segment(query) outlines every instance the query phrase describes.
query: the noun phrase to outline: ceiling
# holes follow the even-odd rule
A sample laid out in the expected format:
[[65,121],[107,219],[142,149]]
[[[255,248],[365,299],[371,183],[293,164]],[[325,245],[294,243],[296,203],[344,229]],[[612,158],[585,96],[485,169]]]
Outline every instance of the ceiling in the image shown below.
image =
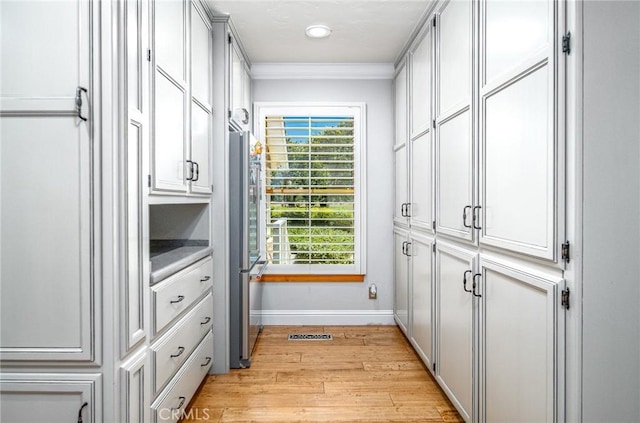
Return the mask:
[[[393,63],[410,37],[430,3],[428,0],[223,0],[207,0],[215,14],[229,14],[250,59],[253,63]],[[305,28],[312,24],[323,24],[333,28],[331,36],[324,39],[311,39],[305,36]]]

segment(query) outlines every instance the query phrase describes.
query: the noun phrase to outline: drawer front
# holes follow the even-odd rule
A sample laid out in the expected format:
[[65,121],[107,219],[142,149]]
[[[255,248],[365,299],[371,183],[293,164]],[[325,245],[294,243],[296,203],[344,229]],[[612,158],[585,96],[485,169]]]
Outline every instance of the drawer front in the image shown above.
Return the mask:
[[176,422],[187,416],[185,410],[199,386],[211,367],[213,351],[213,334],[209,332],[169,385],[152,405],[152,422]]
[[212,260],[209,257],[185,269],[152,288],[152,304],[154,315],[153,331],[154,335],[161,331],[172,321],[186,310],[203,294],[212,287]]
[[157,394],[171,377],[187,359],[203,337],[208,332],[212,326],[213,304],[212,294],[209,294],[199,303],[164,336],[155,344],[151,347],[154,372],[154,393]]

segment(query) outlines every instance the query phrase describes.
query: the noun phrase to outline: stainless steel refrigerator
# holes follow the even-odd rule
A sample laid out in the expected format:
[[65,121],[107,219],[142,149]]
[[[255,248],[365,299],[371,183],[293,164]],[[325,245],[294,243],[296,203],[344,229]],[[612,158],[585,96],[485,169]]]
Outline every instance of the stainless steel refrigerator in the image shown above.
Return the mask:
[[245,368],[250,366],[252,352],[262,329],[261,315],[262,303],[262,285],[258,280],[266,265],[261,256],[261,238],[259,221],[261,196],[261,155],[255,153],[256,138],[249,132],[231,132],[229,151],[229,215],[230,275],[229,279],[230,309],[230,368]]

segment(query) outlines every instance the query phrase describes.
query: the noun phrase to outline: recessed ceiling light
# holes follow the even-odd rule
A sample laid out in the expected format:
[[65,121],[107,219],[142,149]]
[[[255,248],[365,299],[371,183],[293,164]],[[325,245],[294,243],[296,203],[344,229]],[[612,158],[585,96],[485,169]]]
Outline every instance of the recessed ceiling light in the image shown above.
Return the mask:
[[305,30],[306,36],[313,38],[322,38],[327,37],[331,34],[332,30],[328,26],[324,25],[309,25]]

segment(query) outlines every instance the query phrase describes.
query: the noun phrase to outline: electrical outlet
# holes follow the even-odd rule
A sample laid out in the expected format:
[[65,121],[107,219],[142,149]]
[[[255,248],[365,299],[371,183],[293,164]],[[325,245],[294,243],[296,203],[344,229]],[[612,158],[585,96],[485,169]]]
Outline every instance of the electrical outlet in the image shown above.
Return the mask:
[[369,299],[375,300],[376,298],[377,300],[377,288],[375,284],[373,284],[369,286],[369,291],[368,289],[369,295]]

